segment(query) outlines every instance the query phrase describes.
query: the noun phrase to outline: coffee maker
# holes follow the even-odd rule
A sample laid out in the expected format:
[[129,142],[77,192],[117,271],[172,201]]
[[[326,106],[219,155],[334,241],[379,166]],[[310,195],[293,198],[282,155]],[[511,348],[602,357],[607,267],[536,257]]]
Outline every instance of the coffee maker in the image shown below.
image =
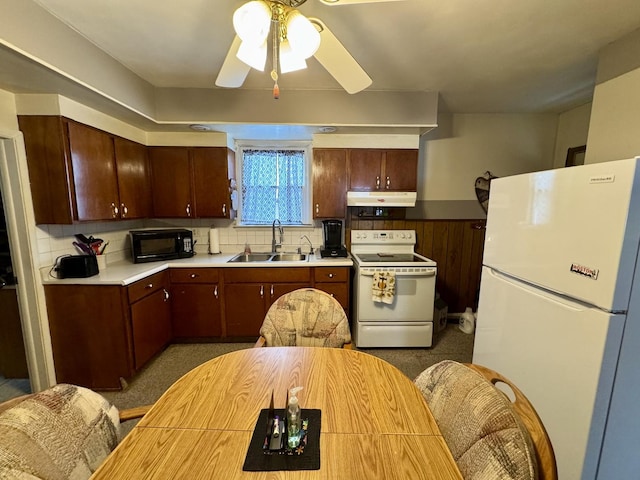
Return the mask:
[[322,220],[323,228],[323,245],[320,251],[322,257],[347,257],[347,251],[343,243],[342,232],[342,220],[334,219]]

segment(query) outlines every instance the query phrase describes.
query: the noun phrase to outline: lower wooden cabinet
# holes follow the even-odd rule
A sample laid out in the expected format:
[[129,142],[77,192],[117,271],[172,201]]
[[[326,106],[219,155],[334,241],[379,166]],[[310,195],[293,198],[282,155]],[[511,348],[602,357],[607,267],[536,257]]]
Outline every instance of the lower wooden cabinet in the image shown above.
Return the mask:
[[99,390],[122,388],[122,379],[129,379],[168,344],[172,341],[197,341],[222,339],[237,340],[257,339],[266,311],[281,296],[298,288],[313,287],[331,293],[349,313],[350,267],[268,267],[229,268],[175,268],[152,275],[128,286],[70,285],[46,285],[45,289],[57,381],[76,384]]
[[126,289],[120,286],[68,285],[45,285],[45,292],[57,383],[70,383],[94,389],[121,389],[121,378],[129,378],[134,374],[133,351],[128,310],[128,302]]
[[172,340],[171,313],[169,302],[169,293],[164,286],[131,305],[131,323],[133,339],[135,370],[142,368],[153,356],[164,348]]
[[183,269],[170,269],[171,285],[171,315],[174,339],[185,340],[196,338],[218,338],[222,336],[221,290],[218,280],[219,276],[218,269],[206,268]]
[[307,267],[299,267],[295,268],[246,268],[226,269],[224,273],[225,291],[224,297],[225,303],[225,311],[226,333],[228,337],[259,337],[259,331],[267,311],[273,302],[282,295],[299,288],[312,286],[311,275],[311,269]]

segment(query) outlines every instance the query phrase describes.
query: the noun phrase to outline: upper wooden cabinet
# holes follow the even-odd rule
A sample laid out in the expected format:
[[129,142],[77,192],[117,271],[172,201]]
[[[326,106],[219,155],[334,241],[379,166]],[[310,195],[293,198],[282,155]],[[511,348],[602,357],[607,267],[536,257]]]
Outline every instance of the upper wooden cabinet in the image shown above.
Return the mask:
[[147,216],[149,211],[149,190],[145,179],[147,175],[147,161],[144,146],[118,138],[105,132],[56,116],[19,116],[19,125],[24,136],[35,215],[37,224],[68,224],[80,221],[100,221],[127,218],[139,218]]
[[347,149],[314,149],[312,166],[313,178],[313,218],[344,218],[346,214],[347,170]]
[[234,153],[225,147],[148,147],[152,175],[151,179],[153,196],[153,211],[155,217],[176,218],[231,218],[231,209],[229,181],[233,178],[235,169]]
[[115,137],[114,142],[120,204],[120,216],[124,219],[136,219],[149,217],[151,213],[151,191],[149,185],[149,171],[147,153],[147,146],[121,138]]
[[418,150],[408,149],[350,149],[349,154],[349,191],[373,191],[377,190],[400,191],[417,191],[417,180]]

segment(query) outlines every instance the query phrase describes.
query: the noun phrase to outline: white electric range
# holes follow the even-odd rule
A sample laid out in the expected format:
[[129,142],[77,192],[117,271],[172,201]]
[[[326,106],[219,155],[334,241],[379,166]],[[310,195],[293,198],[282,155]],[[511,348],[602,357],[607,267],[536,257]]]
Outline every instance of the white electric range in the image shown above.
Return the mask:
[[[354,307],[353,336],[358,348],[377,347],[431,347],[433,339],[433,316],[437,267],[436,262],[414,252],[416,241],[416,233],[412,230],[351,230],[351,254],[355,262],[355,273],[353,285]],[[373,300],[373,278],[376,272],[393,272],[395,276],[395,290],[392,303],[377,302]]]

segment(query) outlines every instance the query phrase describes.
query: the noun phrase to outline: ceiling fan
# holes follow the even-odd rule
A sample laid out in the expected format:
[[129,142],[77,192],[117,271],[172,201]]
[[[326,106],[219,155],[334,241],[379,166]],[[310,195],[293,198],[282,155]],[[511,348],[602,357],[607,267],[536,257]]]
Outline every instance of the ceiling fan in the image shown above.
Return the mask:
[[[284,73],[306,68],[306,59],[312,56],[329,72],[348,93],[353,94],[361,91],[371,85],[372,80],[331,31],[322,21],[316,18],[306,18],[296,9],[307,0],[253,0],[237,8],[233,18],[236,35],[226,56],[215,83],[218,87],[237,88],[242,86],[251,68],[264,71],[269,45],[272,51],[272,65],[271,76],[274,81],[274,98],[279,98],[278,75]],[[333,6],[398,1],[404,0],[318,0],[325,4]]]

